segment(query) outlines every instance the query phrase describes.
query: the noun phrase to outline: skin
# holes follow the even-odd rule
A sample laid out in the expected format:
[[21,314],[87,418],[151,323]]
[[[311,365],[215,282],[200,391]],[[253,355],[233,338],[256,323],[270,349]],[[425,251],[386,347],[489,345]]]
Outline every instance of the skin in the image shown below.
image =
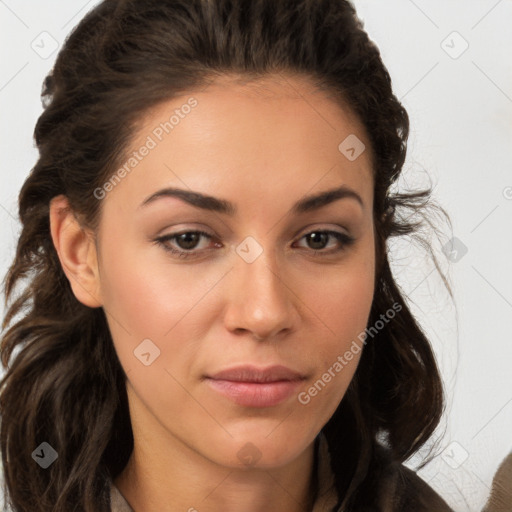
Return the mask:
[[[171,99],[148,112],[132,139],[131,152],[140,148],[155,127],[193,96],[199,103],[102,201],[101,221],[96,234],[80,226],[63,195],[53,199],[50,212],[52,238],[76,298],[89,307],[104,307],[118,356],[127,376],[127,388],[135,448],[126,469],[114,481],[134,510],[197,511],[296,512],[310,510],[314,439],[335,411],[345,393],[359,362],[360,352],[305,406],[293,395],[283,403],[265,408],[241,407],[212,389],[202,377],[239,364],[248,363],[261,367],[280,363],[308,376],[297,391],[308,390],[366,328],[374,291],[375,256],[370,142],[357,116],[302,78],[281,75],[268,77],[256,84],[241,85],[227,79],[218,79],[205,90]],[[142,208],[141,203],[152,193],[170,185],[232,201],[238,209],[236,216],[204,211],[175,198],[161,198]],[[362,198],[363,206],[351,198],[339,199],[319,209],[297,215],[291,213],[292,204],[306,196],[341,186],[351,187]],[[175,256],[153,241],[159,236],[201,229],[213,234],[213,238],[200,237],[195,246],[174,240],[165,243],[177,249],[196,251],[197,259]],[[355,161],[349,161],[337,147],[351,133],[365,143],[366,149]],[[157,345],[161,354],[147,367],[133,354],[144,338]],[[248,235],[255,239],[264,252],[249,264],[235,250]],[[332,236],[319,243],[304,235],[321,230],[331,230],[355,237],[354,243],[345,247]],[[246,443],[253,444],[260,458],[248,466],[237,455]]]

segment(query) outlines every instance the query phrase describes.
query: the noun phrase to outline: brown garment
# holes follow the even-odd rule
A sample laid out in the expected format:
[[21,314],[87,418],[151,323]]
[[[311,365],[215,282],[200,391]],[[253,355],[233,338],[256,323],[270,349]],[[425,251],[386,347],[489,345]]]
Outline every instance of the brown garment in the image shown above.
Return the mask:
[[[374,495],[375,500],[370,500],[376,504],[370,507],[366,506],[354,512],[453,512],[438,494],[413,471],[398,463],[390,463],[387,471]],[[317,472],[318,492],[312,512],[332,512],[338,501],[338,497],[334,484],[334,477],[330,464],[330,456],[327,441],[324,434],[320,432],[318,447]],[[111,481],[111,512],[134,512],[117,487]],[[338,509],[338,512],[353,512],[347,509]]]
[[499,467],[493,479],[491,493],[483,512],[512,512],[512,451],[504,460]]

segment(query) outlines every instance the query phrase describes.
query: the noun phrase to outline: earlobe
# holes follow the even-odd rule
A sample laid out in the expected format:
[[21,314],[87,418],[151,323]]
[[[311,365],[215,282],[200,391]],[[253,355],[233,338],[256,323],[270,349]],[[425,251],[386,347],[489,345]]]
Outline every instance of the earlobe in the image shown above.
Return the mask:
[[67,198],[62,194],[53,198],[50,203],[50,226],[52,239],[64,272],[68,279],[75,297],[83,304],[93,309],[102,305],[96,248],[91,233],[82,227],[71,209]]

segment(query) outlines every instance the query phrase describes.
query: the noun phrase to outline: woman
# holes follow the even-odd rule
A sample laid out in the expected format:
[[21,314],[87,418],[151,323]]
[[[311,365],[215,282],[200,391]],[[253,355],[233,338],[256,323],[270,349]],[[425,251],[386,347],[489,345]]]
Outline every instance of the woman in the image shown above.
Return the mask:
[[414,234],[419,225],[405,218],[427,207],[430,191],[394,195],[390,190],[404,164],[409,126],[407,113],[392,92],[390,77],[350,3],[340,0],[187,0],[105,0],[84,18],[65,43],[43,90],[45,109],[34,130],[40,157],[20,192],[19,209],[22,227],[15,260],[6,278],[7,299],[24,276],[29,279],[3,319],[2,362],[8,370],[1,384],[1,445],[6,495],[15,511],[281,511],[430,511],[450,509],[440,496],[402,463],[429,440],[441,418],[444,403],[441,379],[430,344],[412,315],[389,267],[386,244],[390,236]]

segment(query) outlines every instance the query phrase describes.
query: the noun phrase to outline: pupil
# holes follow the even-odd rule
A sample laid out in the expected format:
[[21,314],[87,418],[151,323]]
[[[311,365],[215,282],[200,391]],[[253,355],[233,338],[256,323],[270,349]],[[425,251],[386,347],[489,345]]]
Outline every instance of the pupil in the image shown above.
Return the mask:
[[313,244],[317,243],[321,243],[320,244],[321,247],[313,247],[311,248],[318,249],[322,249],[326,242],[326,238],[328,237],[328,233],[318,233],[314,232],[309,235],[310,241],[312,240]]
[[184,233],[180,235],[179,235],[178,239],[180,247],[184,249],[193,249],[198,240],[199,234],[197,233]]

